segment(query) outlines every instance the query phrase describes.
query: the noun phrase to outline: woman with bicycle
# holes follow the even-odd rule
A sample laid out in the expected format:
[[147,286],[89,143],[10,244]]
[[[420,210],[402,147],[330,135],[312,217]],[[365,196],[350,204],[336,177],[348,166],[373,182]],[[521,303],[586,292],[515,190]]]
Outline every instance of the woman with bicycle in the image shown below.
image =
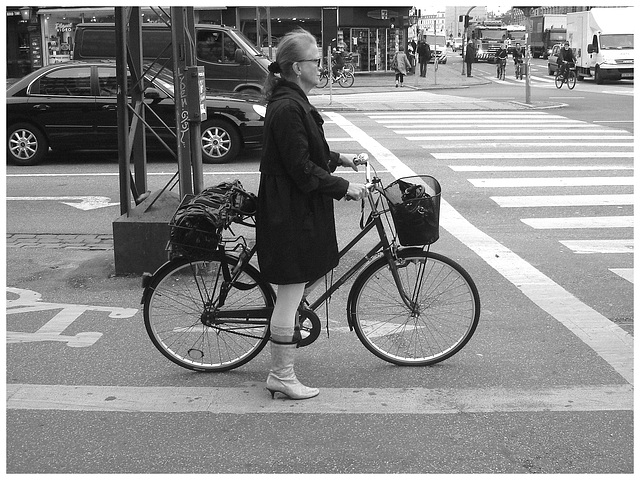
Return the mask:
[[319,389],[308,387],[299,382],[293,368],[299,333],[295,329],[297,312],[307,282],[320,278],[339,263],[333,202],[342,198],[359,199],[367,195],[366,185],[352,183],[331,173],[340,165],[357,169],[352,156],[331,152],[324,136],[322,117],[309,101],[306,95],[318,84],[321,60],[315,37],[306,30],[298,29],[285,35],[279,44],[276,59],[269,67],[269,73],[264,89],[268,103],[265,121],[256,225],[256,240],[259,266],[264,279],[277,286],[277,298],[270,324],[271,336],[271,368],[265,385],[273,397],[278,391],[293,399],[306,399],[318,395]]

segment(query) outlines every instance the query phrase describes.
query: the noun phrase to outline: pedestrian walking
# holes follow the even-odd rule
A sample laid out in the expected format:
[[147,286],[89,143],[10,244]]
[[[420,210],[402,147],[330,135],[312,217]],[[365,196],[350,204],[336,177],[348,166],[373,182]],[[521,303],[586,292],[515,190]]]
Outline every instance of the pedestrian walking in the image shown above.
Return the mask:
[[417,50],[420,67],[420,77],[426,77],[427,65],[431,58],[431,50],[429,45],[425,40],[421,40]]
[[467,77],[471,77],[472,68],[472,64],[475,60],[476,52],[474,47],[472,41],[469,41],[466,47],[466,50],[464,60],[466,64],[467,68]]
[[297,378],[294,371],[294,362],[300,335],[296,327],[297,310],[302,299],[306,282],[319,279],[339,263],[333,202],[342,198],[359,199],[367,195],[366,185],[353,183],[331,173],[341,164],[358,171],[352,157],[330,151],[324,134],[322,117],[309,101],[307,95],[319,82],[321,60],[315,37],[306,30],[297,29],[286,34],[279,43],[275,61],[270,64],[264,91],[268,103],[264,126],[256,223],[257,254],[262,277],[267,281],[277,286],[277,298],[270,323],[271,341],[271,368],[266,381],[266,387],[273,396],[278,391],[293,399],[305,399],[317,396],[320,390],[305,386]]
[[404,51],[404,47],[400,46],[398,51],[395,54],[392,61],[392,68],[396,71],[395,80],[395,85],[397,89],[398,86],[403,87],[404,76],[411,67],[410,63]]

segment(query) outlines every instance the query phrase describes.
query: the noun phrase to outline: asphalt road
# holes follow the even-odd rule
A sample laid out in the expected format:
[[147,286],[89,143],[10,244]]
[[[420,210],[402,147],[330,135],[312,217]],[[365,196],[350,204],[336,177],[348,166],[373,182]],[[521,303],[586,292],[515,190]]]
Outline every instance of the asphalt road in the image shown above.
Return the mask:
[[[633,473],[633,256],[627,217],[633,216],[629,178],[633,167],[632,130],[623,124],[608,125],[607,103],[630,101],[628,95],[591,92],[586,84],[583,96],[594,101],[600,114],[587,120],[578,103],[554,110],[478,111],[337,111],[324,110],[325,131],[333,149],[348,152],[368,151],[378,173],[385,181],[412,171],[434,175],[444,186],[440,239],[432,248],[460,262],[477,281],[482,303],[480,326],[470,343],[453,358],[430,368],[397,368],[372,356],[347,329],[344,311],[350,282],[337,293],[320,317],[330,326],[313,345],[300,350],[297,371],[303,382],[321,389],[320,397],[303,402],[271,399],[263,384],[270,358],[266,350],[246,366],[224,374],[194,374],[170,363],[154,349],[144,330],[140,308],[140,279],[136,276],[113,276],[113,253],[107,240],[119,207],[105,205],[117,201],[117,165],[110,156],[65,154],[40,167],[7,167],[7,197],[66,197],[58,200],[7,200],[7,473]],[[258,152],[246,152],[234,165],[206,166],[205,184],[238,177],[249,190],[257,191]],[[336,215],[341,243],[355,234],[361,213],[357,202],[337,202]],[[453,91],[414,92],[414,99],[448,95],[494,98],[497,86],[488,76],[486,84]],[[175,168],[167,159],[158,158],[148,166],[151,190],[164,186]],[[98,249],[59,241],[62,234],[105,235]],[[587,145],[576,158],[566,155],[565,141]],[[18,243],[13,233],[36,239],[31,247]],[[620,110],[620,120],[632,121],[632,109]],[[402,104],[406,92],[387,92]],[[516,140],[513,131],[538,132]],[[597,244],[619,249],[614,253],[598,250]],[[78,197],[107,197],[92,204]],[[592,221],[590,229],[580,225],[580,218]],[[360,174],[341,171],[350,181]],[[360,93],[363,104],[373,93]]]

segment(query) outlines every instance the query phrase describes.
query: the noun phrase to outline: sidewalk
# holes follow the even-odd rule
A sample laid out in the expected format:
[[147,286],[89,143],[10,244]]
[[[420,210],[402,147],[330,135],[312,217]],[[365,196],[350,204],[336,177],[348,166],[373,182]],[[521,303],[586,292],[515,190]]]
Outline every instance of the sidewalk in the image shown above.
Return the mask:
[[503,111],[558,108],[565,105],[557,102],[535,101],[530,104],[508,100],[500,101],[469,98],[455,95],[456,91],[474,86],[491,84],[490,80],[477,76],[468,77],[462,73],[462,65],[459,61],[438,65],[437,72],[433,63],[427,66],[427,76],[423,78],[414,74],[405,76],[403,88],[395,88],[395,74],[391,72],[356,72],[354,86],[348,88],[344,88],[335,83],[330,90],[329,86],[313,89],[309,96],[310,102],[320,110],[346,111],[371,110],[375,111],[394,110],[480,110]]

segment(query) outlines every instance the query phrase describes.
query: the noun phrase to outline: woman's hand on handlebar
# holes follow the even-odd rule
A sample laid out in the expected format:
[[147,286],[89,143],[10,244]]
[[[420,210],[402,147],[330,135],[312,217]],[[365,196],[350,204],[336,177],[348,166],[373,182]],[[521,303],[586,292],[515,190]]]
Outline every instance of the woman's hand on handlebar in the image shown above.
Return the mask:
[[352,183],[350,181],[345,197],[348,200],[357,200],[365,198],[368,194],[369,190],[366,184]]
[[340,165],[352,168],[354,171],[358,171],[358,165],[364,165],[368,160],[368,156],[366,153],[362,153],[356,156],[351,156],[344,154],[340,154]]

